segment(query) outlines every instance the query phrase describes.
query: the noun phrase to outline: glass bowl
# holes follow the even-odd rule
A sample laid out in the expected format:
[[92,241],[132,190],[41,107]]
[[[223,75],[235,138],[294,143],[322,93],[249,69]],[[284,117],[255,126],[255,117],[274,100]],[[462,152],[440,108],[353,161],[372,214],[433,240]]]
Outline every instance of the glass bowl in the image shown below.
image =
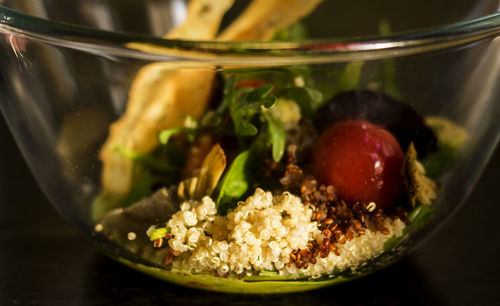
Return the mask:
[[[442,1],[403,3],[388,1],[355,1],[351,4],[326,2],[302,20],[274,33],[272,41],[251,41],[188,40],[159,38],[186,19],[186,3],[182,1],[70,1],[0,1],[0,27],[2,58],[0,90],[0,107],[23,154],[44,192],[61,214],[108,255],[129,266],[169,282],[208,290],[249,293],[273,293],[309,290],[361,277],[391,264],[415,248],[443,223],[465,200],[479,177],[499,138],[500,94],[500,15],[497,1],[477,1],[473,4]],[[199,91],[191,88],[209,84],[212,103],[220,103],[223,94],[227,96],[231,75],[243,90],[238,94],[245,95],[258,85],[272,84],[264,95],[274,95],[284,100],[295,99],[303,117],[309,111],[314,113],[310,122],[332,123],[332,115],[320,105],[328,105],[340,95],[356,98],[367,115],[376,113],[403,124],[416,113],[425,128],[432,128],[435,139],[422,136],[421,126],[409,126],[412,137],[423,137],[416,151],[429,176],[437,183],[436,196],[430,205],[405,206],[409,219],[401,235],[388,235],[382,249],[352,266],[313,275],[284,275],[274,271],[249,272],[245,275],[201,273],[172,268],[165,264],[165,248],[155,249],[147,235],[151,225],[159,225],[180,207],[170,205],[165,213],[147,217],[155,221],[134,220],[125,228],[105,222],[111,209],[129,206],[159,188],[177,182],[170,174],[138,191],[129,188],[125,196],[116,191],[128,184],[126,171],[110,180],[104,173],[103,156],[111,125],[129,111],[127,104],[142,87],[147,89],[141,95],[161,95],[154,90],[168,74],[183,75],[189,97],[196,97]],[[124,148],[115,145],[113,153],[132,160],[133,165],[143,163],[161,168],[179,165],[175,163],[158,165],[150,153],[156,146],[155,114],[161,114],[168,127],[188,124],[185,129],[192,129],[191,116],[169,116],[170,110],[155,110],[150,118],[121,136]],[[143,137],[153,139],[154,146],[144,145],[144,151],[129,150],[128,142],[141,143],[136,131],[144,127],[155,132]],[[222,20],[221,28],[227,27],[245,7],[246,1],[237,1]],[[203,113],[207,103],[186,103],[182,115]],[[366,103],[362,95],[374,95],[384,102],[393,101],[379,109],[375,102]],[[147,76],[160,75],[156,83],[136,81],[141,72]],[[412,114],[391,111],[402,106]],[[113,210],[122,218],[130,210]],[[115,231],[113,236],[106,232],[106,225]]]

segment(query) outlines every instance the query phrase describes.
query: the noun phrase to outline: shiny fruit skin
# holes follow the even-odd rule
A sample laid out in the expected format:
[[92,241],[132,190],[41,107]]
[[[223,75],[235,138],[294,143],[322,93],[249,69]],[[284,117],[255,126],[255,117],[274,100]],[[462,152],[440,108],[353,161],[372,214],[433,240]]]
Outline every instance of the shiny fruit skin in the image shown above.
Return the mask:
[[362,120],[349,120],[337,123],[328,128],[320,137],[313,150],[313,168],[316,176],[322,184],[333,185],[339,198],[351,203],[358,202],[368,203],[375,202],[378,208],[388,208],[397,200],[403,189],[401,171],[403,163],[403,153],[401,147],[395,137],[388,131],[378,126]]

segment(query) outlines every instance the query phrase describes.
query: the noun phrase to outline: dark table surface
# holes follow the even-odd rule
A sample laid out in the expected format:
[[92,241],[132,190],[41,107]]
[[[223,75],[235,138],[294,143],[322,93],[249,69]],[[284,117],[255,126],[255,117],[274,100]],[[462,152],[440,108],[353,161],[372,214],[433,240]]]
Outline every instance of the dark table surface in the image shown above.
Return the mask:
[[316,304],[343,305],[500,305],[500,202],[497,196],[500,179],[500,149],[496,152],[477,187],[467,202],[445,226],[412,255],[384,270],[359,280],[337,286],[304,293],[272,296],[248,296],[214,293],[188,289],[168,284],[129,269],[104,256],[93,244],[80,235],[60,217],[41,192],[24,162],[4,122],[0,120],[0,305],[19,304],[65,305],[112,304],[233,304],[237,305],[254,304],[312,305]]

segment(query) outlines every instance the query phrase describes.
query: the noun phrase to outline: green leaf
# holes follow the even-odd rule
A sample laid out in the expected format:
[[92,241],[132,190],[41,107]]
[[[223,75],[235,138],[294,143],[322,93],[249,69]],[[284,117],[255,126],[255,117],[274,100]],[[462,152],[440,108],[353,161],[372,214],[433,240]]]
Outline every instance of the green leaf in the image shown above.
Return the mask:
[[435,116],[430,116],[424,119],[426,123],[435,133],[439,144],[438,151],[427,155],[422,162],[423,165],[426,170],[426,174],[431,178],[437,178],[453,165],[457,157],[458,151],[467,139],[468,137],[467,131],[462,127],[443,117]]
[[430,206],[424,205],[420,205],[413,209],[410,213],[408,217],[410,224],[405,227],[401,236],[393,236],[388,240],[384,244],[384,252],[392,249],[413,229],[422,227],[426,224],[431,220],[434,213],[434,209]]
[[234,115],[233,118],[235,126],[235,132],[237,135],[244,136],[254,136],[258,133],[258,129],[255,126],[242,116]]
[[275,104],[277,99],[271,93],[274,87],[269,84],[264,85],[254,89],[245,88],[238,90],[235,89],[236,83],[234,74],[226,78],[225,95],[226,95],[223,102],[227,105],[235,128],[234,130],[236,135],[243,136],[255,136],[258,132],[257,127],[251,122],[255,115],[262,111],[262,107],[269,108]]
[[363,70],[364,62],[352,62],[345,65],[343,69],[323,69],[321,72],[321,79],[306,87],[315,89],[322,94],[322,99],[315,107],[315,111],[336,95],[344,91],[347,91],[360,89],[362,72]]
[[284,127],[282,121],[276,118],[269,112],[264,112],[263,115],[268,124],[268,130],[270,142],[272,145],[272,154],[274,161],[279,162],[283,156],[285,148],[286,140],[286,135]]
[[287,28],[276,31],[276,32],[271,40],[274,41],[290,41],[294,42],[303,41],[307,39],[308,35],[307,31],[305,27],[301,22],[297,22]]
[[260,105],[264,103],[259,102],[264,99],[270,94],[274,87],[270,84],[266,84],[254,89],[247,94],[246,99],[249,103],[256,103],[256,105]]
[[130,191],[124,201],[124,206],[130,205],[136,202],[149,195],[150,195],[153,184],[153,179],[151,173],[146,168],[141,167],[140,169],[137,169],[138,174],[135,175],[131,190]]
[[158,139],[161,145],[167,145],[171,137],[175,134],[182,132],[184,129],[181,127],[175,127],[177,128],[166,129],[161,131],[158,135]]
[[359,88],[360,84],[361,75],[362,69],[364,62],[349,62],[344,68],[338,79],[337,84],[335,88],[337,93],[345,91],[355,90]]
[[277,271],[267,271],[263,270],[265,271],[259,271],[258,274],[260,276],[268,277],[279,276],[279,272]]
[[252,150],[246,150],[239,154],[234,160],[224,176],[218,187],[217,208],[219,214],[224,215],[226,214],[228,210],[234,208],[237,204],[238,200],[247,193],[248,189],[255,179],[255,167],[258,163],[257,157]]
[[110,210],[120,207],[126,207],[150,195],[153,183],[153,179],[149,171],[143,167],[138,167],[134,169],[134,174],[132,187],[129,193],[125,195],[119,194],[115,194],[109,191],[104,190],[99,193],[92,203],[91,214],[93,220],[99,220],[107,214]]
[[430,219],[434,212],[434,208],[431,207],[426,205],[421,205],[411,211],[407,219],[411,222],[410,226],[416,227],[420,227],[426,224]]
[[110,210],[123,206],[126,196],[119,194],[115,194],[111,192],[106,190],[102,190],[93,200],[91,206],[91,214],[92,220],[96,221],[99,220],[107,214]]
[[131,160],[136,161],[153,170],[160,172],[172,172],[176,170],[172,166],[165,162],[156,158],[150,154],[136,151],[120,146],[116,146],[112,148],[125,157]]
[[277,97],[283,98],[294,101],[299,105],[300,109],[302,115],[311,118],[313,118],[317,109],[322,105],[323,101],[323,95],[321,92],[311,88],[305,87],[300,87],[292,86],[294,87],[285,88],[275,93]]
[[436,179],[444,173],[448,169],[452,166],[455,161],[457,156],[456,149],[450,146],[446,145],[440,145],[438,151],[427,155],[422,161],[422,165],[423,165],[426,171],[426,175],[430,178]]
[[[394,59],[390,58],[391,59],[386,59],[381,62],[381,67],[375,74],[372,78],[373,89],[379,90],[390,96],[401,100],[403,97],[397,85],[396,76],[396,69]],[[381,19],[379,22],[379,33],[383,36],[387,36],[391,34],[390,23],[385,19]]]

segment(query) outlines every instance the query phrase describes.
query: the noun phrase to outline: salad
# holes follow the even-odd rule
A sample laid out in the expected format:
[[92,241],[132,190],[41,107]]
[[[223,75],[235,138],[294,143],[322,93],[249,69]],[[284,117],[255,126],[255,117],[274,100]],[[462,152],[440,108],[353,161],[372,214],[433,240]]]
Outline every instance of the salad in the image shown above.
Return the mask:
[[[399,245],[413,228],[420,226],[433,215],[432,203],[439,195],[438,178],[466,136],[464,130],[442,117],[423,117],[407,103],[402,102],[395,81],[392,63],[387,60],[380,75],[372,75],[364,69],[364,63],[351,63],[333,68],[294,66],[266,68],[232,68],[219,71],[196,69],[172,70],[167,63],[151,64],[139,72],[131,89],[127,112],[113,127],[101,153],[103,164],[103,190],[93,203],[93,216],[96,221],[96,231],[122,245],[144,260],[155,265],[167,279],[190,285],[214,283],[301,280],[313,282],[329,281],[352,275]],[[267,30],[261,39],[303,40],[306,30],[297,20],[313,9],[317,3],[299,11],[300,0],[290,10],[302,13]],[[248,39],[248,29],[242,32],[237,19],[222,36],[231,40],[231,28],[236,29]],[[230,5],[229,1],[219,11],[211,9],[217,29],[221,17]],[[251,5],[243,15],[246,19],[242,24],[251,24],[248,18],[263,8]],[[158,102],[166,80],[172,94]],[[197,1],[191,1],[189,14],[196,14]],[[179,282],[179,274],[188,279]],[[283,1],[268,1],[277,5]]]

